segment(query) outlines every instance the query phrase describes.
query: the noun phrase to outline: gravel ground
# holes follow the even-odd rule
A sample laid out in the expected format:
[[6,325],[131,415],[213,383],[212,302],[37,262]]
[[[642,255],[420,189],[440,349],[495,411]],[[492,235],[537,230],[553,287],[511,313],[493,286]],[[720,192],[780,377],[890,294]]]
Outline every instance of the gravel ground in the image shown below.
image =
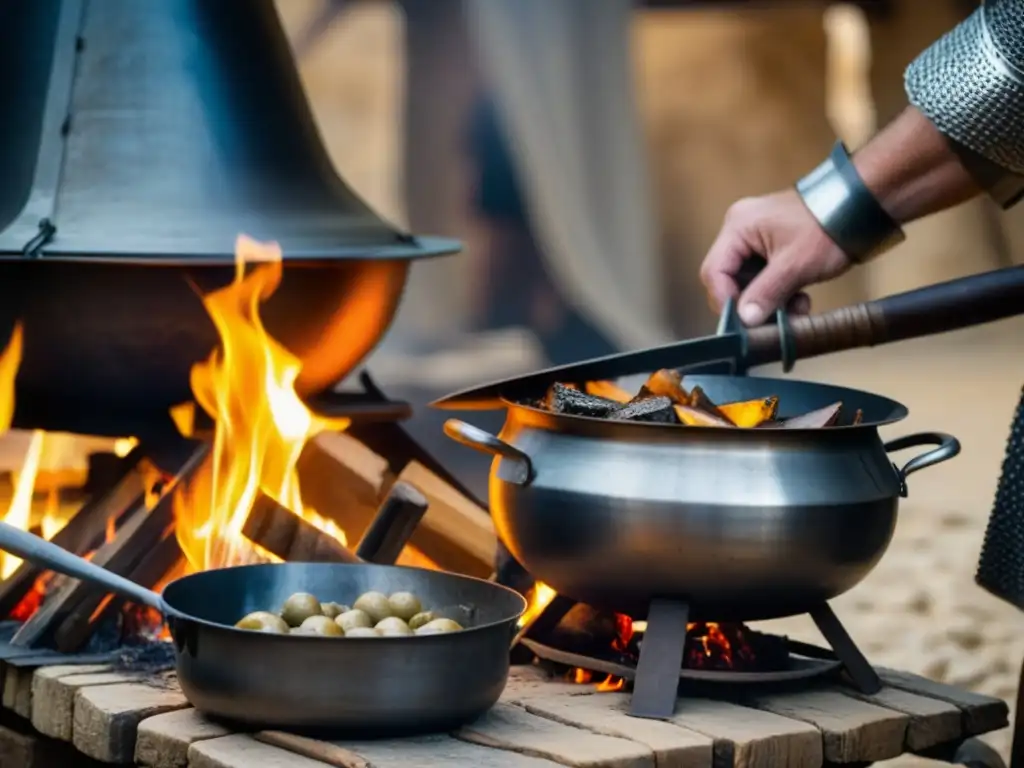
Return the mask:
[[[866,580],[832,604],[857,643],[873,663],[898,668],[1014,702],[1024,647],[1024,615],[974,585],[974,572],[999,473],[1010,422],[1024,378],[1024,322],[1017,320],[940,337],[799,363],[792,375],[875,391],[905,403],[912,413],[904,423],[885,429],[886,438],[924,430],[946,431],[960,438],[964,452],[951,462],[917,473],[908,481],[909,496],[902,504],[895,537],[884,559]],[[807,618],[792,618],[758,626],[820,643],[820,637]],[[1006,758],[1010,745],[1009,728],[987,738]],[[925,765],[927,761],[902,757],[885,765]]]

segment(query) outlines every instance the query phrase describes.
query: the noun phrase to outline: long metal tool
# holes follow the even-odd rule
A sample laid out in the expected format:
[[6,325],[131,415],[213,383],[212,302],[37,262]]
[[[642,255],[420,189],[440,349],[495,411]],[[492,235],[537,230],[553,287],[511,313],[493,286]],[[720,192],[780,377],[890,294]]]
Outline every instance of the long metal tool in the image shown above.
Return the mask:
[[[580,382],[612,379],[668,368],[714,373],[740,373],[753,366],[782,361],[787,371],[795,360],[836,352],[942,333],[1024,314],[1024,266],[1017,266],[975,275],[820,314],[788,318],[780,313],[774,323],[745,330],[737,321],[729,302],[717,335],[560,366],[463,390],[433,402],[431,406],[443,409],[482,410],[502,407],[502,400],[516,401],[539,396],[553,382]],[[764,264],[759,256],[747,263]]]

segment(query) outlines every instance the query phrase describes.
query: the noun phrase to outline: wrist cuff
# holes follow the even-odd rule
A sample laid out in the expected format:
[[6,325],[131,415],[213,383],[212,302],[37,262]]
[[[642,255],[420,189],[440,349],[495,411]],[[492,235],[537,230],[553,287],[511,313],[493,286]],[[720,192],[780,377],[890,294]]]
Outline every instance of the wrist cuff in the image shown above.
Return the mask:
[[906,239],[901,227],[884,209],[864,183],[852,162],[844,144],[840,141],[835,146],[828,159],[796,184],[798,194],[830,239],[855,263],[864,263]]

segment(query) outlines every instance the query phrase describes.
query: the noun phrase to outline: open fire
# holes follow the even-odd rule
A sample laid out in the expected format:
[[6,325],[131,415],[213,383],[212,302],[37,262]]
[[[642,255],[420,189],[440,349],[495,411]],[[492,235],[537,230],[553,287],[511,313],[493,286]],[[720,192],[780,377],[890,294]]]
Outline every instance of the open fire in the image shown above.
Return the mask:
[[[260,319],[259,306],[275,292],[283,274],[282,255],[277,244],[261,244],[241,236],[236,247],[236,276],[233,284],[203,297],[203,302],[218,331],[222,345],[205,361],[192,367],[191,385],[196,402],[215,423],[210,457],[188,484],[182,486],[175,500],[178,542],[193,569],[200,570],[272,559],[272,554],[259,551],[242,533],[248,515],[261,492],[345,545],[347,537],[339,527],[303,505],[296,466],[305,444],[323,430],[341,431],[348,427],[349,419],[328,419],[312,414],[294,390],[301,369],[301,362],[267,333]],[[175,421],[186,436],[192,436],[195,421],[194,404],[190,402],[175,410]]]
[[[222,342],[207,359],[192,367],[190,383],[195,400],[172,409],[172,418],[183,437],[209,441],[206,457],[185,477],[157,470],[144,456],[137,464],[144,491],[143,513],[152,513],[165,499],[172,510],[165,538],[177,539],[172,564],[149,576],[148,585],[158,590],[170,580],[194,571],[255,562],[281,561],[279,557],[248,538],[243,531],[254,504],[269,500],[342,546],[348,545],[346,533],[340,525],[303,502],[297,466],[306,445],[324,431],[341,432],[349,426],[350,419],[324,417],[311,411],[296,393],[295,384],[301,372],[301,361],[268,334],[260,318],[260,307],[277,290],[283,275],[282,250],[275,244],[262,244],[241,235],[236,242],[235,277],[229,285],[200,297]],[[33,431],[21,467],[12,477],[11,499],[3,521],[52,540],[80,509],[77,504],[62,505],[61,490],[82,491],[74,486],[42,488],[40,468],[51,435]],[[15,383],[24,340],[20,324],[0,357],[0,433],[9,430],[14,412]],[[42,570],[4,618],[26,621],[36,615],[44,601],[66,583],[64,578]],[[121,614],[122,636],[150,636],[161,631],[161,617],[149,610],[127,605]],[[90,560],[101,547],[110,547],[129,517],[121,507],[108,513],[101,536],[90,549],[78,553]],[[105,442],[104,449],[124,457],[139,444],[133,437]],[[23,565],[19,559],[0,552],[0,584]],[[427,567],[435,564],[408,545],[398,561]],[[107,595],[88,617],[91,622],[105,612],[112,598]],[[205,418],[212,422],[212,436],[203,427]]]
[[[785,669],[789,655],[786,639],[754,631],[742,623],[688,622],[683,664],[684,669],[722,672],[769,672]],[[551,633],[553,645],[569,645],[575,654],[636,668],[647,625],[646,621],[636,621],[622,614],[605,614],[588,609],[582,626],[567,615]],[[527,627],[538,618],[558,595],[548,584],[537,582],[528,596],[529,608],[520,621],[520,627]],[[625,679],[612,675],[603,676],[581,667],[573,667],[566,674],[566,679],[579,684],[596,684],[598,691],[617,691],[624,687]],[[566,624],[574,625],[567,632]]]

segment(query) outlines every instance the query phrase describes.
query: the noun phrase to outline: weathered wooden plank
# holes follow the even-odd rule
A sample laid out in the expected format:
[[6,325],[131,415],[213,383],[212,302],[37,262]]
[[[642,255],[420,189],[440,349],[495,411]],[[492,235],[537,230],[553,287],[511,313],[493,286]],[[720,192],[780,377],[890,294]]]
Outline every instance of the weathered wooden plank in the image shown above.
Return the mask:
[[65,665],[38,669],[33,677],[31,719],[33,727],[42,734],[65,741],[71,741],[72,737],[75,695],[80,688],[96,685],[110,685],[136,681],[142,679],[142,673],[111,672],[109,667],[99,666],[75,668]]
[[675,724],[656,720],[634,718],[628,715],[624,696],[613,702],[606,694],[595,693],[591,695],[536,696],[523,698],[519,703],[528,712],[574,727],[602,735],[623,738],[643,744],[653,752],[658,768],[711,768],[713,752],[713,739]]
[[237,734],[196,742],[190,746],[188,752],[188,768],[325,768],[325,764],[259,741],[248,735]]
[[138,725],[135,752],[135,763],[146,768],[185,768],[188,764],[188,751],[192,744],[201,741],[230,735],[229,729],[208,720],[194,709],[188,708],[159,714],[145,719]]
[[976,735],[1000,729],[1007,725],[1009,712],[1007,702],[934,681],[909,673],[878,667],[876,669],[883,683],[887,686],[955,705],[961,710],[963,717],[964,735]]
[[531,714],[520,707],[499,703],[479,719],[452,733],[456,738],[483,746],[515,752],[525,755],[550,759],[563,765],[599,768],[655,768],[654,751],[639,742],[589,732]]
[[536,666],[518,665],[511,667],[506,686],[500,700],[511,703],[515,703],[526,696],[538,694],[545,695],[570,694],[579,694],[587,690],[577,684],[571,683],[559,678],[555,678],[544,669]]
[[[789,768],[819,768],[823,761],[823,743],[819,729],[809,724],[765,711],[744,707],[727,702],[683,697],[670,721],[714,739],[714,764],[724,766],[742,766],[746,768],[775,768],[780,765]],[[624,709],[628,706],[628,694],[605,694],[622,699],[616,705]]]
[[863,694],[852,688],[844,687],[840,692],[844,694],[909,716],[905,746],[911,751],[921,750],[958,738],[963,732],[961,710],[952,704],[894,688],[886,687],[875,694]]
[[823,736],[824,760],[837,763],[872,762],[892,758],[902,754],[909,721],[907,714],[887,709],[829,690],[813,690],[769,696],[759,696],[749,701],[753,706],[791,719],[804,721],[818,728]]
[[542,758],[532,757],[509,751],[484,747],[443,735],[432,735],[412,738],[359,742],[323,742],[278,732],[262,732],[254,736],[259,740],[274,744],[300,755],[318,760],[336,768],[440,768],[444,766],[473,766],[477,768],[554,768],[558,764]]
[[176,686],[158,687],[148,680],[144,683],[125,683],[83,687],[75,694],[72,734],[72,743],[82,753],[99,761],[119,764],[133,762],[138,724],[143,720],[158,714],[187,707],[187,701]]

